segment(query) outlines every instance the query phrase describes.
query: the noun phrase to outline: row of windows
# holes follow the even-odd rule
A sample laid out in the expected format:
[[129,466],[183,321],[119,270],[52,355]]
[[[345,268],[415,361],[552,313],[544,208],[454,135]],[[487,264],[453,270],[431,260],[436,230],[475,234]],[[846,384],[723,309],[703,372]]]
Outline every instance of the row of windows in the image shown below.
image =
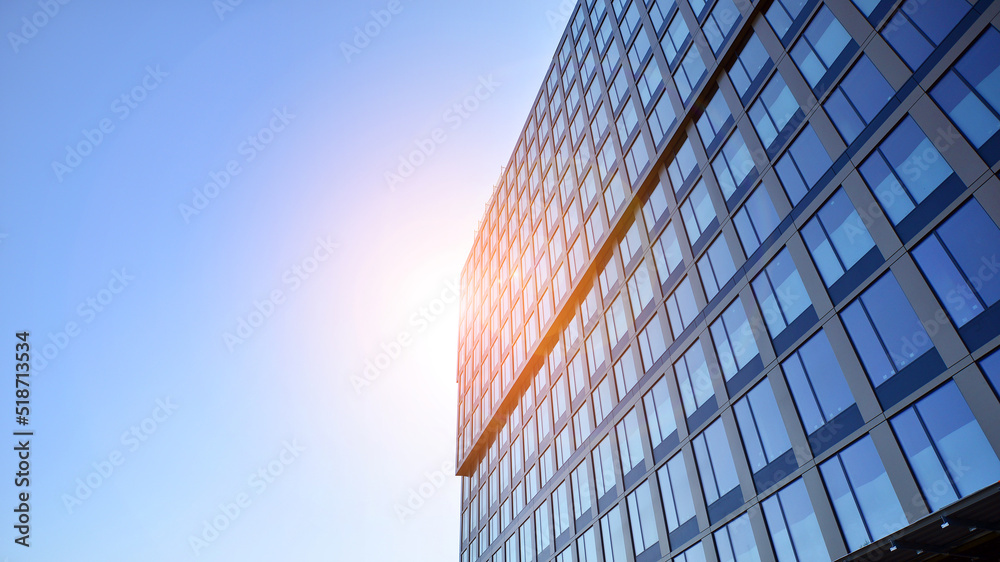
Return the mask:
[[[658,424],[651,416],[647,426],[635,409],[581,462],[561,473],[566,479],[545,488],[551,490],[523,517],[524,503],[506,499],[477,535],[475,510],[463,519],[463,531],[469,533],[472,559],[486,553],[515,520],[521,522],[495,554],[510,560],[543,560],[552,555],[555,543],[566,544],[565,536],[577,536],[565,554],[575,548],[579,559],[596,559],[599,544],[606,560],[626,560],[627,540],[636,556],[663,544],[668,551],[690,542],[701,531],[696,515],[703,504],[712,524],[729,517],[743,503],[733,450],[723,420],[714,422],[640,482],[627,483],[630,473],[637,468],[647,475],[642,443]],[[758,545],[770,544],[780,562],[830,559],[814,507],[827,500],[848,550],[854,550],[890,534],[925,513],[901,502],[884,460],[895,453],[892,446],[879,446],[874,432],[862,436],[817,464],[825,500],[806,488],[810,470],[760,501],[768,537],[756,536],[746,511],[711,533],[721,560],[759,560]],[[947,382],[888,420],[888,427],[898,442],[909,473],[894,478],[912,478],[928,508],[934,511],[995,482],[1000,475],[1000,461],[955,382]],[[790,455],[791,445],[767,378],[735,404],[736,423],[751,469]],[[995,379],[999,352],[981,361],[983,371]],[[734,493],[737,501],[716,511]],[[658,520],[663,522],[667,535],[658,534]],[[693,555],[691,549],[675,555],[675,559]],[[711,548],[711,543],[703,542],[693,548]],[[604,513],[596,523],[594,513]]]

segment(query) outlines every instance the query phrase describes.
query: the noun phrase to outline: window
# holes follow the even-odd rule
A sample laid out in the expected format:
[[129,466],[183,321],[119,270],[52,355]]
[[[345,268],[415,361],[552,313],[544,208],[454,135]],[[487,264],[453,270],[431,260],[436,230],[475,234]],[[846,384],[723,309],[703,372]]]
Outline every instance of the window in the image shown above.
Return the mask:
[[638,382],[638,374],[636,371],[636,360],[634,356],[634,348],[628,347],[619,359],[615,364],[613,369],[617,388],[619,396],[624,398]]
[[641,260],[636,268],[636,272],[631,276],[628,283],[629,293],[632,309],[632,316],[633,320],[637,319],[640,315],[652,302],[654,295],[650,278],[649,270],[644,260]]
[[753,192],[734,216],[733,221],[745,253],[749,257],[760,247],[767,238],[780,224],[780,219],[765,186],[760,185]]
[[907,524],[907,520],[871,438],[866,436],[822,464],[820,470],[844,536],[850,550],[855,550],[900,529]]
[[586,460],[574,469],[571,474],[570,479],[573,497],[574,515],[575,519],[579,519],[591,509],[591,499],[589,479]]
[[937,510],[1000,479],[1000,464],[994,451],[954,382],[949,382],[891,420],[891,424],[918,483],[932,511]]
[[708,248],[703,256],[698,260],[697,265],[707,300],[711,301],[720,290],[732,277],[737,270],[724,236],[720,235],[715,240]]
[[727,200],[741,187],[755,168],[753,160],[741,134],[737,129],[728,139],[720,152],[712,162],[712,166],[723,194]]
[[690,277],[685,277],[674,291],[667,297],[666,304],[673,338],[677,339],[696,317],[699,311],[698,305],[695,299],[692,287],[690,281]]
[[895,92],[879,71],[867,56],[862,54],[854,66],[845,76],[839,85],[822,105],[846,143],[851,144],[865,128],[878,114]]
[[662,313],[657,313],[638,334],[638,342],[643,363],[644,372],[649,372],[657,361],[662,357],[666,350],[666,341],[662,329],[660,317]]
[[718,358],[724,375],[728,382],[742,368],[759,355],[752,330],[740,299],[736,298],[730,305],[710,327],[711,332]]
[[594,330],[588,337],[585,343],[586,347],[588,364],[589,370],[592,375],[596,374],[600,368],[605,364],[605,355],[603,341],[599,330]]
[[672,66],[675,64],[678,56],[690,38],[690,32],[681,14],[678,10],[668,25],[667,32],[660,41],[661,46],[668,62]]
[[626,562],[627,557],[620,506],[615,506],[610,512],[601,519],[600,523],[602,536],[604,547],[604,556],[605,562]]
[[775,165],[775,169],[793,206],[799,203],[808,191],[813,188],[819,180],[832,164],[832,160],[820,141],[811,124],[807,124]]
[[669,96],[661,96],[657,102],[648,120],[650,128],[657,146],[661,144],[665,138],[666,134],[676,121],[676,114],[671,104]]
[[782,455],[791,450],[791,445],[776,402],[769,380],[764,379],[735,404],[734,409],[752,472],[759,472],[769,464],[779,459]]
[[775,72],[760,94],[757,99],[749,109],[748,114],[758,135],[764,147],[770,149],[778,138],[795,116],[801,115],[798,103],[787,86],[780,72]]
[[931,91],[931,95],[963,133],[979,149],[1000,130],[1000,64],[1000,32],[988,26],[986,31]]
[[638,412],[634,407],[622,420],[616,427],[620,457],[622,464],[623,472],[627,474],[643,464],[644,456],[639,425],[639,417]]
[[827,560],[831,558],[826,548],[824,540],[804,483],[800,478],[762,502],[766,522],[778,562],[797,562],[801,560]]
[[702,141],[705,145],[706,149],[715,142],[723,127],[732,116],[723,96],[721,90],[717,90],[711,100],[706,106],[697,121],[697,128]]
[[996,274],[994,265],[1000,248],[1000,229],[975,199],[971,199],[942,224],[918,246],[911,253],[957,326],[962,326],[1000,300],[1000,278]]
[[697,173],[697,161],[689,138],[685,140],[667,167],[667,170],[674,192],[679,193],[682,189]]
[[881,34],[912,70],[916,70],[945,38],[971,8],[970,4],[963,0],[929,0],[913,8],[905,3],[898,8],[887,25],[882,30]]
[[668,532],[673,532],[682,525],[695,517],[695,510],[692,493],[692,489],[690,485],[683,451],[681,451],[660,468],[657,473],[660,486],[660,492],[666,518]]
[[679,68],[674,75],[674,81],[681,98],[686,104],[690,96],[706,72],[706,66],[697,49],[693,47],[689,48],[682,61]]
[[521,525],[519,535],[520,540],[521,562],[533,562],[535,559],[535,549],[534,530],[530,514],[526,521]]
[[638,89],[641,102],[644,108],[648,107],[653,98],[659,91],[664,83],[662,75],[657,62],[653,59],[646,67],[637,80],[636,84]]
[[652,52],[652,48],[647,34],[640,31],[635,41],[628,50],[628,57],[633,74],[633,76],[638,76],[643,64],[647,61],[649,56]]
[[953,173],[952,169],[911,117],[907,116],[886,138],[871,156],[866,159],[859,168],[861,174],[876,196],[891,221],[897,225],[921,202],[943,183]]
[[784,38],[801,12],[808,0],[777,0],[770,6],[765,15],[767,20],[779,38]]
[[771,62],[770,58],[761,42],[754,33],[743,47],[742,51],[728,72],[728,74],[740,97],[745,100],[751,92],[749,90],[756,79],[762,75]]
[[598,425],[606,419],[615,405],[615,399],[613,395],[613,386],[612,377],[608,376],[601,380],[593,392],[592,396],[595,419],[595,424]]
[[706,185],[702,178],[681,205],[681,213],[690,246],[694,245],[716,217],[715,211]]
[[826,6],[822,6],[817,13],[791,51],[792,57],[802,74],[814,90],[844,50],[852,41],[850,35]]
[[643,398],[651,443],[654,449],[670,436],[674,434],[677,428],[674,413],[667,386],[666,378],[664,375]]
[[577,539],[578,562],[602,562],[598,559],[595,534],[596,525],[587,530],[581,537]]
[[604,497],[607,493],[612,492],[616,484],[615,472],[612,448],[612,439],[609,434],[598,445],[595,449],[593,455],[595,471],[597,496],[599,498]]
[[930,339],[902,291],[893,274],[889,272],[874,283],[856,300],[841,312],[841,318],[873,384],[879,386],[933,347]]
[[721,46],[738,21],[741,19],[741,14],[735,6],[732,0],[719,0],[713,8],[705,22],[703,29],[706,38],[714,54],[718,54]]
[[652,495],[650,489],[649,482],[645,481],[628,496],[627,501],[634,549],[637,555],[642,553],[657,544],[659,540],[655,518]]
[[739,486],[739,482],[725,429],[721,418],[714,422],[693,440],[693,444],[703,490],[705,494],[706,503],[710,505],[732,490]]
[[714,533],[714,537],[719,557],[719,562],[760,562],[760,558],[749,517],[746,512]]
[[813,259],[827,287],[831,286],[876,245],[843,188],[839,190],[819,209],[814,217],[800,230]]
[[699,542],[676,556],[673,560],[676,562],[706,562],[705,548],[702,542]]
[[690,417],[696,410],[707,402],[714,394],[709,371],[700,340],[696,340],[694,344],[673,364],[686,416]]
[[811,301],[786,247],[776,256],[752,282],[753,289],[772,339],[776,337],[790,324],[811,306]]
[[825,331],[821,329],[783,362],[781,366],[789,386],[801,420],[807,434],[811,434],[832,420],[855,402]]
[[611,346],[613,350],[625,337],[628,331],[628,327],[627,316],[625,310],[625,301],[628,299],[624,296],[617,296],[605,314],[605,319],[608,329]]
[[676,233],[671,223],[668,223],[663,232],[653,245],[652,252],[657,269],[659,280],[661,284],[665,283],[671,274],[675,272],[682,263],[682,255]]
[[668,204],[665,192],[666,188],[665,183],[661,178],[654,189],[649,195],[643,206],[643,215],[648,233],[651,237],[655,230],[655,226],[666,214],[668,210]]
[[537,539],[537,553],[540,554],[551,546],[551,535],[548,511],[548,500],[543,500],[541,504],[535,511],[534,517],[535,525],[535,535]]

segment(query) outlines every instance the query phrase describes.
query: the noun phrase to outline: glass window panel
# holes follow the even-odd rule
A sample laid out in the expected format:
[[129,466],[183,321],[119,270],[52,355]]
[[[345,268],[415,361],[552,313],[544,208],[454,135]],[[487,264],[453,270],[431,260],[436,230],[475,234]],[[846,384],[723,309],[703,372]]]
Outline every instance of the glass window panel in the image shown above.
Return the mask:
[[825,283],[829,287],[862,258],[875,244],[863,222],[844,190],[840,188],[819,210],[814,217],[802,228],[801,233]]
[[846,142],[851,143],[877,115],[894,94],[893,89],[867,56],[863,54],[858,60],[824,104],[824,108]]
[[694,438],[693,443],[700,477],[707,503],[711,504],[738,486],[739,482],[725,429],[720,418],[708,427],[700,434]]
[[670,274],[677,270],[682,263],[682,255],[676,233],[672,225],[669,222],[660,237],[654,242],[652,250],[658,273],[660,284],[666,282]]
[[832,160],[820,141],[811,124],[807,124],[776,164],[775,168],[787,194],[793,205],[797,204],[831,166]]
[[719,557],[719,562],[761,562],[748,513],[744,513],[714,533],[714,537]]
[[774,396],[769,380],[765,379],[735,404],[734,408],[743,442],[752,471],[758,472],[792,448]]
[[776,72],[769,81],[748,112],[758,136],[762,142],[763,146],[768,147],[772,144],[799,110],[799,106],[780,73]]
[[765,187],[761,185],[754,190],[734,216],[733,220],[746,256],[752,255],[760,246],[763,242],[780,224],[780,218]]
[[803,425],[808,433],[814,432],[852,405],[855,401],[824,330],[820,330],[782,363],[781,367],[786,377]]
[[634,549],[638,555],[658,543],[659,539],[656,524],[652,497],[649,482],[645,481],[628,496],[627,502]]
[[933,511],[1000,480],[1000,461],[954,382],[949,382],[891,420],[892,426],[928,503]]
[[804,311],[811,306],[811,302],[796,268],[786,247],[776,256],[752,282],[753,289],[761,308],[764,319],[772,338],[779,334]]
[[933,347],[930,339],[902,291],[893,274],[889,272],[874,283],[856,300],[842,311],[841,317],[870,378],[874,385],[878,386]]
[[720,316],[711,326],[711,332],[715,347],[725,378],[729,380],[753,359],[759,355],[753,332],[740,299],[738,297]]
[[725,199],[729,199],[754,168],[754,162],[740,132],[735,131],[722,148],[720,152],[712,162],[712,166]]
[[870,437],[865,436],[822,464],[820,469],[843,534],[850,550],[855,550],[900,529],[907,524],[907,520],[880,458]]
[[766,50],[756,35],[751,35],[737,59],[733,64],[728,73],[731,80],[741,98],[747,94],[751,85],[770,61]]
[[732,278],[736,271],[736,267],[724,236],[720,235],[708,248],[705,253],[698,261],[697,265],[707,300],[711,301],[725,284]]
[[615,506],[609,513],[602,518],[600,522],[601,528],[601,534],[604,546],[604,554],[605,562],[626,562],[627,557],[623,527],[620,506]]
[[667,379],[664,375],[643,398],[644,402],[650,438],[654,449],[677,430],[676,421],[668,389]]
[[831,558],[826,548],[823,537],[803,480],[800,478],[761,503],[778,562],[792,562],[820,560],[827,560]]
[[707,363],[699,340],[694,343],[673,366],[676,374],[682,402],[686,416],[690,416],[701,406],[705,404],[714,394]]
[[660,485],[660,491],[667,523],[668,532],[672,532],[695,516],[695,510],[691,486],[688,477],[683,451],[681,451],[658,470],[658,477]]
[[716,218],[716,213],[703,178],[692,190],[689,196],[681,205],[681,213],[688,238],[689,244],[693,246],[708,227],[712,220]]

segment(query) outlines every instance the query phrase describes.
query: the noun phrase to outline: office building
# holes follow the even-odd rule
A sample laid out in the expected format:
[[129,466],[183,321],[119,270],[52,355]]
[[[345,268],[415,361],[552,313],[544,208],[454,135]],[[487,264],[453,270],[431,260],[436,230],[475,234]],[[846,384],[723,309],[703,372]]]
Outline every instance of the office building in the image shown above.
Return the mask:
[[1000,2],[958,0],[581,0],[575,8],[508,164],[497,182],[464,271],[458,366],[459,394],[457,464],[462,480],[460,562],[780,561],[997,559],[1000,520],[1000,178]]

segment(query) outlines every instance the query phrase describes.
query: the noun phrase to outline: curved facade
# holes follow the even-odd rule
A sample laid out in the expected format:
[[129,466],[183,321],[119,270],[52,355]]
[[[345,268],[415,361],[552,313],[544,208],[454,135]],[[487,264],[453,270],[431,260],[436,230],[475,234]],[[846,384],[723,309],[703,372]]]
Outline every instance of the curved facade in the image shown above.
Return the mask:
[[[890,559],[899,552],[921,550],[902,540],[913,526],[950,513],[997,487],[1000,468],[1000,226],[1000,3],[959,0],[781,0],[753,3],[735,0],[581,0],[576,6],[520,139],[496,187],[465,267],[459,347],[458,473],[463,477],[460,561],[478,561],[820,561],[847,558]],[[981,535],[968,535],[948,552],[989,549]]]

